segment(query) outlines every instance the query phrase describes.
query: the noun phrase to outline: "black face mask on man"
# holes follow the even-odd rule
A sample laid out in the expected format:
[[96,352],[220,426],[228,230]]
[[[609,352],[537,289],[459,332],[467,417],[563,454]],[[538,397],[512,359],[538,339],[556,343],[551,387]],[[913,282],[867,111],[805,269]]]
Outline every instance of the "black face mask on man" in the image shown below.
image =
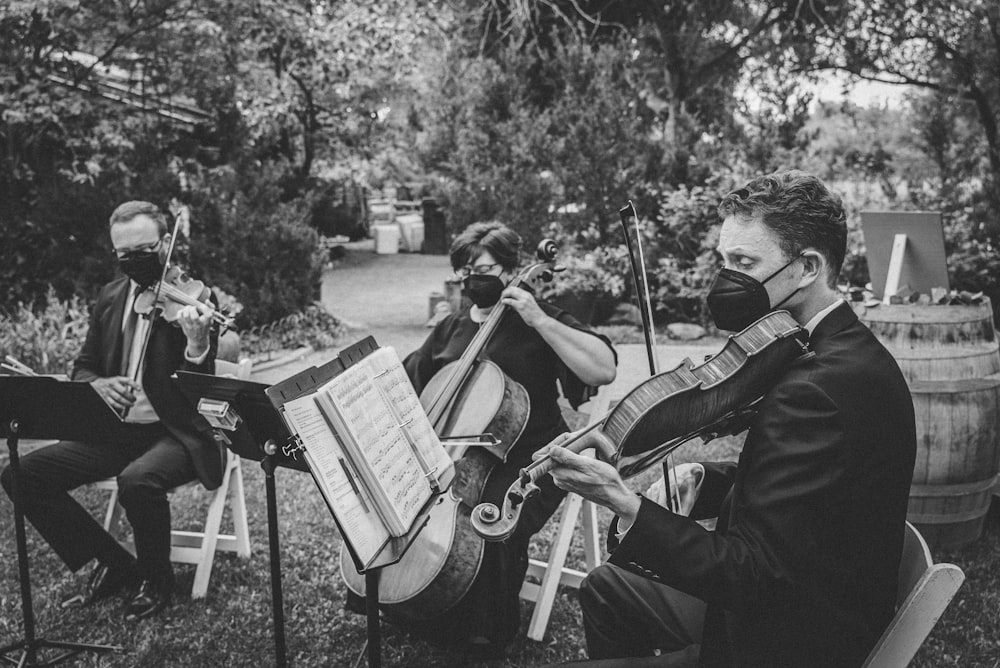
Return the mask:
[[162,265],[158,252],[141,251],[128,253],[119,258],[119,265],[122,272],[141,287],[146,288],[154,284],[161,277]]
[[472,274],[463,279],[463,286],[471,301],[479,308],[483,309],[492,307],[499,302],[502,292],[506,286],[499,276],[479,274]]
[[720,269],[712,283],[707,299],[707,304],[716,327],[722,330],[738,332],[745,329],[771,311],[779,307],[790,299],[800,289],[798,288],[772,307],[764,284],[783,271],[803,255],[799,254],[762,281],[757,280],[749,275],[724,267]]

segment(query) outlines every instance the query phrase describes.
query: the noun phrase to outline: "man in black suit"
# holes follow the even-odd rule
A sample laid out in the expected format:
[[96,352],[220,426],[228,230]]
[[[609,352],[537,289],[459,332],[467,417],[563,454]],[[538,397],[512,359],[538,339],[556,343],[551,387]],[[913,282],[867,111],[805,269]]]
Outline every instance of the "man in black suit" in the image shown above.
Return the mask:
[[[170,514],[166,491],[197,478],[209,489],[220,486],[226,454],[206,421],[191,406],[169,378],[178,368],[212,374],[217,338],[211,329],[211,306],[184,306],[177,316],[178,327],[161,319],[138,316],[133,308],[135,297],[158,280],[171,243],[164,214],[152,203],[133,201],[120,205],[110,216],[110,238],[124,276],[103,287],[92,310],[88,333],[72,372],[73,379],[88,381],[108,404],[127,417],[104,440],[92,442],[63,441],[30,453],[22,457],[20,479],[26,516],[73,572],[96,558],[85,599],[88,604],[138,585],[138,589],[126,604],[126,618],[139,619],[154,615],[169,604],[174,583],[170,560]],[[136,555],[135,559],[67,493],[70,489],[117,475],[120,501],[134,532]],[[10,471],[5,469],[0,477],[10,495]],[[141,351],[150,328],[144,359]]]
[[[846,252],[846,222],[841,202],[815,177],[794,170],[758,178],[723,198],[718,249],[724,264],[707,299],[719,329],[741,330],[774,308],[785,308],[810,334],[809,348],[816,354],[791,366],[758,406],[738,462],[703,464],[702,491],[688,518],[629,490],[611,465],[574,454],[552,443],[555,483],[611,509],[618,515],[609,532],[610,563],[591,572],[579,592],[591,659],[648,656],[662,652],[652,665],[860,667],[893,616],[907,502],[916,449],[913,407],[908,389],[895,361],[838,295],[834,286]],[[708,532],[695,520],[718,516],[717,529]]]

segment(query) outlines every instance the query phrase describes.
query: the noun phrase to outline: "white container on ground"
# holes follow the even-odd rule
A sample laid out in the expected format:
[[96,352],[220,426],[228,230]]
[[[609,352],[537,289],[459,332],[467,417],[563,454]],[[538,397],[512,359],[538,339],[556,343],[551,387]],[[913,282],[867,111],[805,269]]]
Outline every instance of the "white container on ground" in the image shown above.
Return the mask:
[[378,254],[395,254],[399,252],[400,236],[400,229],[396,224],[390,225],[377,225],[372,227],[375,244],[375,252]]

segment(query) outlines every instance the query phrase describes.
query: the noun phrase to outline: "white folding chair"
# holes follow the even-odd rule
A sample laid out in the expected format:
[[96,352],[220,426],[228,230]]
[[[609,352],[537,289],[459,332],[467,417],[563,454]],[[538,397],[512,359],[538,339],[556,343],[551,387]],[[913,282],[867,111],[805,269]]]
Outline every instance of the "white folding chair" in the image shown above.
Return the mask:
[[905,540],[898,581],[896,614],[864,664],[864,668],[903,668],[908,665],[960,587],[965,577],[963,572],[957,565],[946,563],[934,564],[927,544],[914,526],[907,522]]
[[[212,492],[202,531],[188,531],[172,530],[170,561],[197,565],[191,593],[192,599],[203,598],[206,594],[216,551],[235,552],[240,558],[249,558],[251,554],[247,513],[243,479],[239,456],[229,452],[221,486]],[[117,479],[111,478],[94,484],[98,488],[111,492],[104,520],[104,528],[109,532],[118,525],[124,510],[118,502]],[[246,379],[250,376],[253,362],[249,359],[242,359],[237,363],[215,360],[216,375]],[[229,497],[234,533],[224,535],[219,533],[227,496]],[[128,548],[135,550],[130,543],[125,543]],[[194,481],[185,486],[198,484]]]
[[[565,585],[577,589],[587,573],[601,564],[600,538],[598,532],[596,505],[575,494],[569,494],[563,505],[562,514],[557,532],[551,544],[548,561],[530,559],[527,575],[540,580],[539,585],[525,580],[519,594],[522,599],[535,603],[527,634],[530,639],[537,641],[543,640],[559,585]],[[565,567],[565,561],[581,511],[582,517],[585,565],[587,572]],[[589,401],[589,412],[586,423],[602,418],[608,410],[608,390],[604,389]]]

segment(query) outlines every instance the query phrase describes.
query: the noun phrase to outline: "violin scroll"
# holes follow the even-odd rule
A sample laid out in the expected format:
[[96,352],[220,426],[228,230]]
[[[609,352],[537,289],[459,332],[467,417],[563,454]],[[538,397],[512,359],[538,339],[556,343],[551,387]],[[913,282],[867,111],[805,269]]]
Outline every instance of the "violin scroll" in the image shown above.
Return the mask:
[[[492,542],[505,540],[511,536],[517,527],[524,503],[539,491],[536,482],[553,468],[553,461],[546,456],[521,469],[518,479],[511,484],[504,497],[501,508],[491,503],[482,503],[476,506],[471,515],[471,522],[474,531],[483,539]],[[602,423],[599,421],[582,431],[578,432],[571,438],[560,445],[575,454],[591,448],[596,449],[598,458],[613,464],[617,457],[617,447],[600,429]]]

